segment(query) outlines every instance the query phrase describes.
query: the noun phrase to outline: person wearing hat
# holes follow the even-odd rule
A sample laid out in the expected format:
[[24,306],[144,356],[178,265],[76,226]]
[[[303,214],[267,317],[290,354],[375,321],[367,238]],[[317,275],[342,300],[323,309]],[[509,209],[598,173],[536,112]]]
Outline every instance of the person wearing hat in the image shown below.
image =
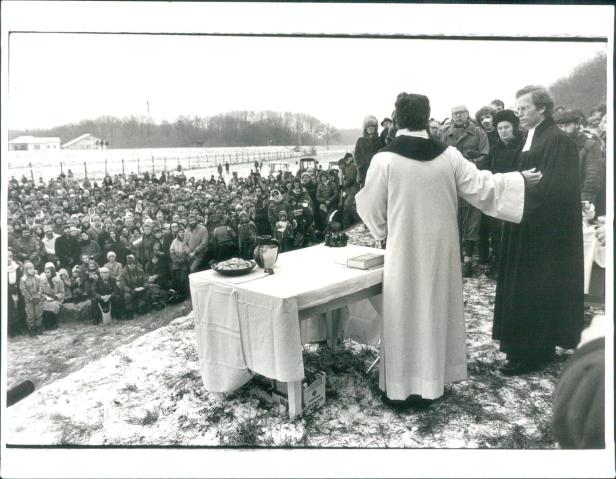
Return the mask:
[[277,187],[271,190],[270,194],[268,212],[268,218],[270,225],[271,231],[274,232],[275,230],[275,225],[279,218],[279,212],[284,210],[289,214],[289,207],[288,203]]
[[[489,157],[489,170],[495,173],[505,173],[517,171],[517,163],[523,142],[523,134],[519,128],[519,120],[516,114],[511,110],[502,110],[494,115],[494,126],[499,138],[497,142],[491,150]],[[492,217],[486,217],[488,221],[490,233],[490,242],[492,254],[489,260],[487,275],[493,278],[497,277],[498,273],[498,266],[500,258],[500,249],[504,226],[504,222]]]
[[26,226],[21,230],[21,237],[16,239],[13,250],[14,255],[17,260],[21,262],[28,260],[32,262],[37,269],[40,267],[41,262],[42,244],[40,240],[32,233],[31,229]]
[[91,291],[91,303],[92,319],[95,325],[101,322],[102,312],[110,312],[112,318],[118,319],[121,315],[120,291],[115,278],[111,276],[110,270],[106,266],[99,268],[99,275],[93,283]]
[[391,118],[386,117],[382,120],[380,125],[383,129],[379,136],[379,143],[381,148],[386,146],[391,140],[389,133],[389,129],[393,126],[393,122]]
[[126,319],[130,320],[134,318],[135,311],[142,313],[146,311],[149,303],[149,291],[146,286],[147,284],[147,278],[142,268],[137,263],[135,256],[131,254],[127,256],[126,263],[120,276],[119,287],[123,294],[124,304]]
[[208,250],[209,235],[207,228],[203,225],[198,223],[197,215],[193,214],[188,215],[188,222],[185,229],[184,242],[188,248],[188,253],[190,264],[189,269],[191,273],[198,271],[205,257]]
[[[485,169],[490,148],[489,141],[486,133],[482,127],[474,125],[470,120],[468,108],[464,105],[456,105],[451,109],[453,121],[450,126],[442,132],[440,140],[446,144],[457,148],[467,160],[473,163],[480,169]],[[461,198],[459,204],[459,218],[460,240],[463,251],[463,277],[472,277],[474,273],[473,257],[476,244],[479,240],[479,232],[482,214],[478,209],[473,207]]]
[[243,210],[239,212],[239,221],[237,230],[238,236],[238,241],[239,253],[241,257],[248,260],[253,259],[254,251],[256,242],[257,230],[255,223],[251,221],[247,212]]
[[358,171],[358,183],[363,186],[365,177],[373,156],[379,149],[381,147],[377,130],[378,124],[376,117],[369,115],[363,120],[363,135],[356,142],[354,153],[356,166]]
[[108,251],[106,255],[107,262],[104,266],[109,272],[111,277],[118,280],[121,275],[123,266],[117,260],[117,254],[113,251]]
[[578,172],[580,184],[581,200],[588,201],[594,205],[596,202],[597,196],[604,184],[606,166],[603,158],[601,142],[591,134],[581,131],[581,121],[578,115],[572,110],[565,110],[553,118],[560,129],[570,138],[575,142],[578,152],[579,165]]

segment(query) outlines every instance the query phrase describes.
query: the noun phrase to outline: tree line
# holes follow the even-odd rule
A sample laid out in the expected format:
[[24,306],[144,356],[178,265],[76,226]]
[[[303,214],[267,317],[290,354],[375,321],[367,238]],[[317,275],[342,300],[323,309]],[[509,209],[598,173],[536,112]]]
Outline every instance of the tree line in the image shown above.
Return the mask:
[[588,61],[583,63],[574,69],[571,74],[558,80],[553,84],[549,88],[554,98],[555,104],[557,106],[561,105],[569,109],[577,109],[587,114],[591,108],[597,104],[606,102],[607,86],[607,56],[603,52]]
[[164,120],[158,124],[145,117],[132,116],[121,119],[109,116],[104,116],[93,120],[88,119],[47,129],[38,129],[8,132],[10,139],[23,135],[60,137],[62,144],[85,133],[89,133],[108,142],[108,147],[113,148],[200,147],[290,145],[324,145],[337,144],[341,137],[340,133],[335,127],[307,114],[299,113],[264,111],[235,111],[208,117],[190,116],[179,116],[173,124]]

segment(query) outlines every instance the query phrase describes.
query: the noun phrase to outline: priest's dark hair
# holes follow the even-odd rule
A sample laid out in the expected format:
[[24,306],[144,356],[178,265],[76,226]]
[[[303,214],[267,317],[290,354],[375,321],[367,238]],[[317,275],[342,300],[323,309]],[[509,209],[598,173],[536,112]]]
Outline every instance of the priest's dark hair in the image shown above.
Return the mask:
[[545,108],[544,115],[546,117],[551,118],[554,107],[554,101],[548,90],[545,87],[537,85],[528,85],[517,91],[516,95],[516,99],[531,92],[532,101],[536,108]]
[[505,106],[503,101],[499,99],[494,99],[491,103],[490,101],[490,105],[493,105],[498,106],[504,109]]
[[402,91],[397,97],[395,104],[395,116],[397,125],[399,129],[403,129],[407,128],[413,131],[423,130],[427,128],[430,116],[430,104],[427,96],[419,94],[410,94]]

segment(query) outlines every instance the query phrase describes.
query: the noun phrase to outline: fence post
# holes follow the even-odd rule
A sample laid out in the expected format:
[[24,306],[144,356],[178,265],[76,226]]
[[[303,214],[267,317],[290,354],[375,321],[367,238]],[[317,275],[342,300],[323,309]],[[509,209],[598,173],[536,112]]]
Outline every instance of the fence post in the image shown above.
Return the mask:
[[124,163],[125,163],[124,159],[121,160],[122,164],[122,174],[124,177],[125,173],[125,167]]
[[63,165],[61,161],[60,164],[61,174],[63,174]]
[[84,178],[86,179],[88,178],[87,171],[87,165],[85,161],[84,162]]
[[32,181],[34,181],[34,178],[32,166],[31,162],[30,161],[29,165],[31,176]]
[[107,170],[107,158],[105,158],[105,175],[106,177],[108,173]]
[[167,171],[166,164],[167,160],[165,156],[164,159],[164,169],[165,173]]
[[152,157],[152,173],[154,174],[155,172],[154,157],[153,155]]
[[190,170],[191,168],[191,164],[190,160],[191,158],[192,157],[188,156],[188,168],[186,169]]

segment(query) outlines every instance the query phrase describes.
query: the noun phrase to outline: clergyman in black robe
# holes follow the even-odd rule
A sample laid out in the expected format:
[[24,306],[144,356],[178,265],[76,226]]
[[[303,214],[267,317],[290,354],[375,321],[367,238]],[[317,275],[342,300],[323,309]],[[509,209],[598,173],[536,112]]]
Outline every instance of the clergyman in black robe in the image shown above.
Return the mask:
[[[578,155],[576,146],[557,126],[552,118],[549,94],[544,90],[537,96],[534,92],[518,95],[518,107],[523,96],[536,103],[526,106],[541,112],[538,124],[530,124],[532,136],[523,149],[518,160],[518,171],[534,168],[542,172],[543,177],[537,188],[527,193],[522,221],[518,224],[506,223],[504,232],[494,314],[493,338],[500,341],[500,350],[507,354],[508,363],[500,370],[505,374],[520,374],[542,366],[554,358],[555,346],[574,348],[579,341],[583,325],[583,252],[581,203],[578,176]],[[520,110],[521,123],[525,116],[524,108]]]

